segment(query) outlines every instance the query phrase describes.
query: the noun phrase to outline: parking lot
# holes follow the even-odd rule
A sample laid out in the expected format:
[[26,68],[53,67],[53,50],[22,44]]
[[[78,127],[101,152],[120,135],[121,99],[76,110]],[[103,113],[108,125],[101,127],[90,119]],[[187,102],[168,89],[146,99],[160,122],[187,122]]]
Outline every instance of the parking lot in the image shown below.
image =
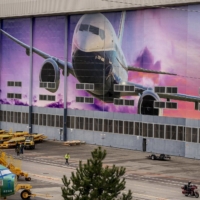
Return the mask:
[[[128,173],[132,173],[140,175],[151,175],[163,177],[165,176],[169,178],[170,177],[186,179],[197,181],[200,179],[200,173],[199,168],[200,164],[200,160],[191,159],[180,157],[172,156],[172,159],[169,161],[163,161],[147,159],[146,156],[150,155],[150,153],[130,150],[125,149],[121,149],[110,147],[101,147],[107,151],[107,156],[104,162],[105,165],[110,165],[114,164],[118,166],[122,166],[126,167]],[[70,162],[70,167],[77,167],[80,159],[85,163],[87,159],[91,157],[91,152],[98,146],[94,145],[90,145],[86,144],[74,146],[64,146],[63,142],[53,141],[44,141],[46,142],[36,144],[36,150],[25,150],[24,152],[23,159],[35,162],[39,162],[52,164],[57,165],[64,165],[65,160],[63,156],[67,153],[69,153],[71,157]],[[14,149],[6,149],[5,151],[10,154],[15,155]]]

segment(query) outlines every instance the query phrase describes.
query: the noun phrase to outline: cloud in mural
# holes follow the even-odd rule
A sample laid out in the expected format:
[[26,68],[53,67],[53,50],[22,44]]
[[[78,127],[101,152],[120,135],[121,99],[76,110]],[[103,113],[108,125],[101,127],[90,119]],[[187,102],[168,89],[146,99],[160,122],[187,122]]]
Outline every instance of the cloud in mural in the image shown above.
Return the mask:
[[57,97],[58,101],[56,102],[51,103],[46,105],[46,107],[57,108],[63,108],[64,107],[63,96],[62,94],[58,94]]
[[161,63],[160,61],[156,61],[156,63],[154,63],[154,58],[152,54],[146,46],[145,48],[136,59],[135,63],[134,64],[135,66],[140,67],[146,69],[160,71],[161,69]]

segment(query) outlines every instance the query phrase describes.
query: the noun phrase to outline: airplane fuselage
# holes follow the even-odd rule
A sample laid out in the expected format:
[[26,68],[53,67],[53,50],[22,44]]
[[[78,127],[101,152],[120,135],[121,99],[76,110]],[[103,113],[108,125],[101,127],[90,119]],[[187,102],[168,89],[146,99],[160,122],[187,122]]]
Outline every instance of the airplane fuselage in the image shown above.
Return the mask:
[[92,95],[107,102],[113,102],[113,98],[118,98],[120,95],[120,93],[114,92],[114,84],[119,84],[123,82],[128,80],[127,66],[125,58],[120,46],[114,30],[111,24],[104,15],[100,14],[87,14],[82,16],[76,26],[73,37],[72,54],[72,61],[75,74],[80,83],[94,83],[94,91],[89,91]]

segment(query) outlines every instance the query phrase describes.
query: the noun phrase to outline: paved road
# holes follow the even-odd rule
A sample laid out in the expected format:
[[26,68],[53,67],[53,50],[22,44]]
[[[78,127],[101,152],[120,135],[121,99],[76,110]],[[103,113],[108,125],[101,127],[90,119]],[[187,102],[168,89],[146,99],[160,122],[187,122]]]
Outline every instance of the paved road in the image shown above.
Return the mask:
[[[118,166],[124,166],[127,170],[125,176],[127,184],[127,190],[130,189],[134,192],[134,199],[143,200],[141,199],[152,200],[178,200],[187,199],[181,193],[180,187],[189,180],[192,180],[195,184],[200,185],[200,173],[199,168],[200,164],[199,160],[188,159],[179,157],[172,157],[172,161],[157,161],[149,160],[144,157],[150,154],[136,151],[105,147],[107,151],[107,157],[104,163],[106,165],[110,165],[114,164]],[[18,157],[22,160],[22,166],[25,171],[29,172],[33,180],[30,182],[34,185],[32,191],[38,193],[48,193],[55,197],[49,198],[42,198],[36,197],[35,200],[44,199],[63,200],[61,196],[61,189],[62,183],[61,178],[65,173],[69,178],[73,170],[74,172],[80,159],[84,162],[91,157],[90,152],[97,146],[93,145],[71,146],[73,147],[64,146],[59,142],[48,141],[37,145],[35,150],[26,150],[23,156]],[[70,168],[64,165],[64,153],[70,153],[71,157],[70,162]],[[15,155],[14,149],[9,149],[5,151],[10,154]],[[14,197],[7,198],[11,200],[19,199],[19,195],[17,193]]]

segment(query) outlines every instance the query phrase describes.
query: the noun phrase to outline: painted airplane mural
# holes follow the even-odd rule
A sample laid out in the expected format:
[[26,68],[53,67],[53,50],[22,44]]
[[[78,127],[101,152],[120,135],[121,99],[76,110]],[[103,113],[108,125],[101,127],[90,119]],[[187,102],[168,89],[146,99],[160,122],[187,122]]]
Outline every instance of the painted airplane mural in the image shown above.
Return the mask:
[[[157,91],[153,88],[143,86],[133,82],[128,82],[128,72],[131,71],[156,74],[164,74],[170,76],[176,76],[176,74],[166,72],[150,70],[128,65],[121,47],[126,16],[126,12],[124,11],[121,16],[119,31],[117,35],[109,20],[101,13],[91,14],[86,14],[81,17],[76,26],[73,34],[72,49],[72,62],[67,62],[67,70],[66,75],[72,74],[80,83],[87,83],[94,84],[94,90],[88,90],[86,91],[96,98],[108,103],[113,103],[115,99],[125,96],[140,96],[138,104],[138,114],[149,115],[162,115],[162,109],[154,106],[155,101],[160,103],[162,99],[166,99],[168,103],[171,100],[178,100],[195,103],[195,109],[198,110],[198,106],[200,101],[200,97],[177,93]],[[64,61],[46,53],[34,47],[31,50],[38,55],[45,59],[40,72],[40,83],[50,82],[55,83],[55,88],[46,88],[48,91],[53,93],[57,91],[60,81],[60,69],[64,76],[65,63]],[[20,41],[0,28],[1,32],[9,38],[27,50],[25,54],[30,55],[30,46]],[[123,86],[123,89],[116,89],[117,84],[119,86]]]

